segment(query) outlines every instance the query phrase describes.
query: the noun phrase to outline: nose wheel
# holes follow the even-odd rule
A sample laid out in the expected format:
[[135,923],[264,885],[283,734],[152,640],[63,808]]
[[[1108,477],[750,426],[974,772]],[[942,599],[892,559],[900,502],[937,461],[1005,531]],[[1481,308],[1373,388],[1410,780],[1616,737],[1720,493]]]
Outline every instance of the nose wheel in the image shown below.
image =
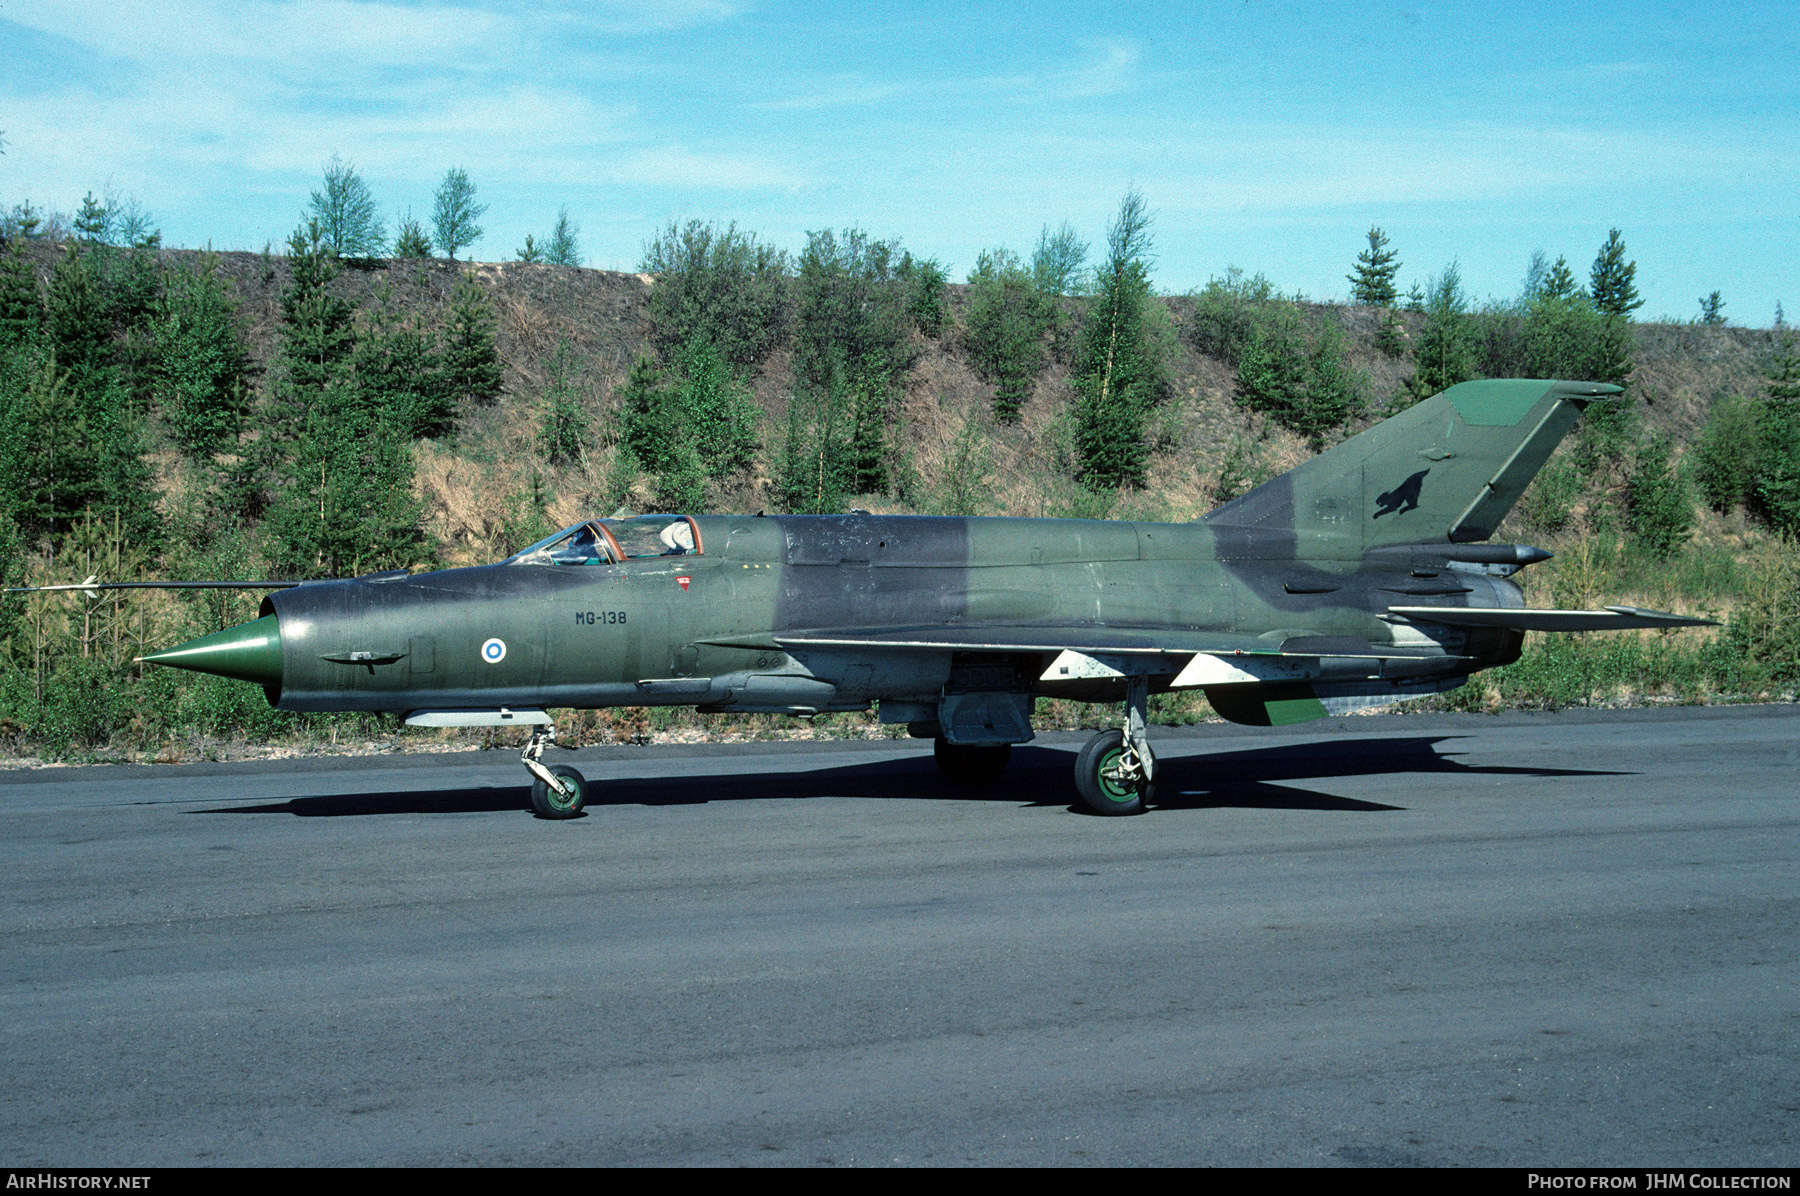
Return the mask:
[[544,748],[555,742],[554,726],[536,726],[521,754],[521,762],[534,777],[531,798],[534,811],[541,818],[556,820],[575,818],[582,813],[587,798],[587,784],[583,774],[572,766],[563,765],[545,766],[540,762]]

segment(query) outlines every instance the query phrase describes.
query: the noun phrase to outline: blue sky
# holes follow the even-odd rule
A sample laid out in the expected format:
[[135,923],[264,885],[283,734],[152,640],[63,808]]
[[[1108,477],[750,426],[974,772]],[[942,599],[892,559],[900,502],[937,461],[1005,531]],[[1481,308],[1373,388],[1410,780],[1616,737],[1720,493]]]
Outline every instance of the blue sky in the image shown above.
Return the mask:
[[674,218],[730,220],[794,251],[810,229],[856,227],[946,263],[959,281],[985,246],[1029,252],[1043,226],[1068,221],[1097,248],[1125,190],[1140,188],[1153,212],[1159,290],[1183,292],[1236,264],[1310,297],[1337,298],[1370,224],[1383,226],[1402,260],[1401,283],[1422,282],[1454,259],[1476,298],[1515,295],[1534,249],[1566,256],[1582,278],[1610,227],[1619,227],[1638,268],[1643,317],[1697,315],[1699,296],[1719,289],[1732,322],[1768,326],[1777,302],[1800,306],[1800,21],[1779,6],[1712,4],[1132,4],[846,4],[835,8],[746,0],[601,0],[585,4],[330,0],[0,0],[0,201],[73,211],[87,190],[137,197],[173,246],[259,249],[285,241],[334,152],[361,170],[390,224],[405,209],[426,219],[446,168],[463,166],[489,208],[475,258],[504,261],[568,206],[590,266],[635,269],[647,239]]

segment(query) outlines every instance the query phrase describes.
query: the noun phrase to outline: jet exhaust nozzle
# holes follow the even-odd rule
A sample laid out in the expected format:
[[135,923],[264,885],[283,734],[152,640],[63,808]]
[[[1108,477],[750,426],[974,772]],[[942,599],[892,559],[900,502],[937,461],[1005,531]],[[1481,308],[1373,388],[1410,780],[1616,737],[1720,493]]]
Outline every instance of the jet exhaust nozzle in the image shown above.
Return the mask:
[[280,686],[282,679],[282,653],[278,617],[273,614],[193,640],[179,646],[139,658],[149,663],[192,670],[268,686]]

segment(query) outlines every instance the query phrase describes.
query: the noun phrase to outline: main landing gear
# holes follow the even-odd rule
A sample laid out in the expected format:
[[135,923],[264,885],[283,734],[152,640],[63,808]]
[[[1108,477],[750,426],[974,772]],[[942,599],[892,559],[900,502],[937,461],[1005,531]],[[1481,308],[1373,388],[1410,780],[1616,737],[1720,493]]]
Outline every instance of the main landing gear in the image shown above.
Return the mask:
[[1134,676],[1128,681],[1126,726],[1101,732],[1090,739],[1077,756],[1074,772],[1075,785],[1082,804],[1091,812],[1106,815],[1140,814],[1154,795],[1155,760],[1146,738],[1147,678]]
[[569,819],[581,815],[586,802],[587,784],[582,773],[568,765],[544,766],[540,759],[545,747],[555,742],[555,731],[552,725],[534,726],[530,739],[521,753],[521,762],[534,777],[531,795],[532,804],[537,816],[547,819]]

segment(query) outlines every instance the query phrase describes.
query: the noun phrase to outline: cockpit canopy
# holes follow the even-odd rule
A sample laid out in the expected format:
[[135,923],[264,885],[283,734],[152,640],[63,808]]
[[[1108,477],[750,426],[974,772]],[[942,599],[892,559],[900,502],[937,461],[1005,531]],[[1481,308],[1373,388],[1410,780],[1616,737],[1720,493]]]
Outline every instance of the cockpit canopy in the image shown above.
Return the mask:
[[638,559],[697,554],[702,551],[698,527],[688,516],[661,514],[619,519],[588,520],[564,529],[504,559],[503,565],[603,565]]

